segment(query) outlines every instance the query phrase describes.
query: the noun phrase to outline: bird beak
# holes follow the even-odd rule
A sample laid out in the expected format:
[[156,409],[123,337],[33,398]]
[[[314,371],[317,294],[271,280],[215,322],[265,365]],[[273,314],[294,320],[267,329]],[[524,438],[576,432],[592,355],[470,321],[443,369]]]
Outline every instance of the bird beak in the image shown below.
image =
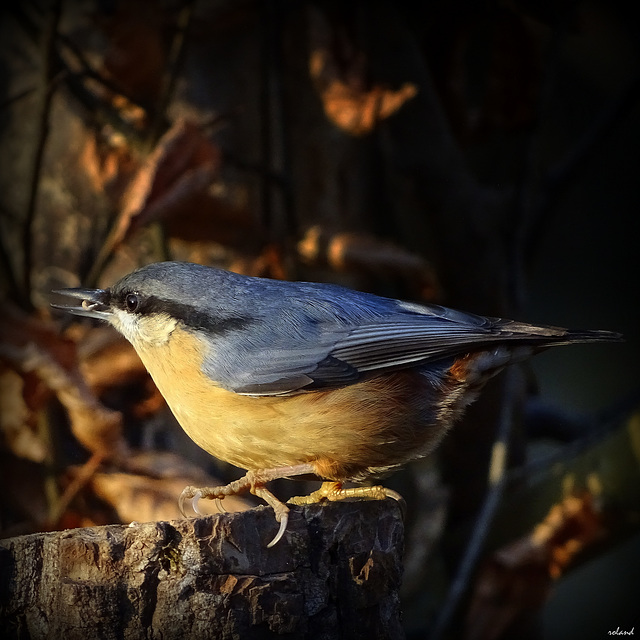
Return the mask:
[[51,303],[52,308],[68,312],[77,315],[104,320],[109,320],[112,314],[110,306],[111,295],[109,290],[93,289],[70,288],[68,289],[54,290],[53,293],[77,299],[82,301],[80,305],[75,305],[57,304]]

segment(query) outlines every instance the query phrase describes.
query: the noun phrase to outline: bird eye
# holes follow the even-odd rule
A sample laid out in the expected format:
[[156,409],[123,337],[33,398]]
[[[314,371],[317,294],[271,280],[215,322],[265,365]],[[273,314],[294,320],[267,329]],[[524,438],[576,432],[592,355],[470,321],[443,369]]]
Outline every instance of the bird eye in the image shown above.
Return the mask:
[[125,303],[126,307],[129,312],[135,312],[138,308],[140,303],[140,299],[138,295],[134,293],[129,293],[125,298]]

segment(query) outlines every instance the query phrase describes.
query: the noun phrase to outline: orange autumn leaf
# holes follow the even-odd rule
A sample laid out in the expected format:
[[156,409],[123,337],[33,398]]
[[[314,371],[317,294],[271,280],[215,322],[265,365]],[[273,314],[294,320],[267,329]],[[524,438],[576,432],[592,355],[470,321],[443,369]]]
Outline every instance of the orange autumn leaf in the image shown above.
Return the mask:
[[126,143],[117,136],[113,136],[108,144],[100,144],[95,136],[88,136],[83,146],[79,160],[79,165],[88,177],[95,191],[100,192],[104,191],[112,201],[118,200],[130,179],[138,168],[137,161]]
[[367,77],[367,61],[364,53],[356,48],[349,34],[330,24],[321,11],[313,9],[310,13],[310,28],[311,50],[309,65],[310,76],[321,99],[326,116],[337,126],[350,135],[361,136],[370,133],[380,121],[384,120],[397,111],[409,100],[417,94],[417,86],[406,82],[398,91],[370,82]]
[[[24,404],[14,407],[8,425],[26,429],[33,420],[27,413],[37,413],[44,407],[49,397],[54,394],[68,413],[71,431],[78,441],[90,451],[105,456],[118,456],[125,450],[122,438],[122,417],[120,413],[109,409],[102,404],[88,386],[79,369],[75,344],[59,335],[52,325],[27,315],[7,303],[0,318],[0,360],[23,378],[23,385],[17,384],[14,377],[14,388],[24,396]],[[18,440],[14,429],[12,440],[16,447],[25,443]],[[22,413],[25,417],[18,423],[15,416]],[[33,456],[25,456],[34,459],[39,451],[32,449]],[[23,450],[19,448],[14,451],[18,456]]]
[[151,222],[166,218],[188,209],[191,202],[207,190],[216,177],[220,163],[220,153],[207,137],[199,126],[185,120],[177,120],[160,140],[153,151],[134,176],[124,195],[121,212],[116,225],[103,251],[109,253],[119,246],[133,231]]
[[297,244],[298,255],[308,264],[324,264],[339,272],[347,272],[394,275],[411,284],[421,298],[431,300],[438,298],[440,288],[433,268],[423,257],[389,241],[381,239],[362,231],[342,231],[332,232],[317,225],[308,229],[304,236]]
[[604,532],[602,517],[594,502],[593,494],[585,493],[580,496],[570,496],[552,507],[543,521],[527,535],[497,550],[481,568],[474,588],[467,618],[465,638],[469,640],[493,640],[498,638],[517,620],[525,619],[543,605],[553,584],[575,560],[577,555],[599,540]]
[[[93,474],[88,483],[88,488],[115,511],[122,522],[164,520],[181,518],[177,497],[186,485],[193,484],[200,486],[215,486],[221,484],[221,479],[212,476],[197,467],[189,460],[173,452],[151,450],[146,452],[132,453],[127,460],[126,470],[106,469]],[[240,496],[229,496],[224,505],[225,511],[243,511],[251,507],[251,503]],[[205,513],[211,514],[220,512],[219,506],[213,501],[202,501],[201,507]]]
[[370,133],[380,121],[385,119],[400,109],[406,102],[418,93],[415,84],[406,83],[398,90],[393,90],[377,85],[365,90],[346,81],[339,73],[328,50],[316,49],[310,55],[310,73],[322,101],[325,113],[334,124],[351,135],[360,136]]

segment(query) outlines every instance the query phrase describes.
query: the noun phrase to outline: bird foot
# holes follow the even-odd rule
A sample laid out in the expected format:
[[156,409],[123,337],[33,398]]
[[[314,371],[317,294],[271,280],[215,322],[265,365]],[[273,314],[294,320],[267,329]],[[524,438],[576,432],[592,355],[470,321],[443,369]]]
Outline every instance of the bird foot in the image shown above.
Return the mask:
[[402,504],[404,504],[404,500],[400,494],[394,491],[379,485],[343,488],[341,482],[324,482],[319,489],[306,496],[295,496],[288,500],[288,503],[296,505],[306,505],[316,503],[324,500],[335,501],[351,499],[366,499],[383,500],[387,498],[392,498]]
[[272,547],[280,541],[286,530],[289,517],[289,508],[267,489],[265,484],[272,480],[313,473],[313,467],[308,463],[294,466],[250,471],[241,478],[226,485],[214,487],[201,487],[187,486],[182,492],[179,498],[179,507],[183,517],[188,517],[185,509],[187,501],[191,501],[191,507],[197,515],[204,515],[198,508],[199,499],[211,499],[216,501],[219,509],[223,509],[221,501],[226,497],[243,493],[248,491],[264,500],[267,504],[273,508],[276,521],[280,524],[278,531],[267,547]]

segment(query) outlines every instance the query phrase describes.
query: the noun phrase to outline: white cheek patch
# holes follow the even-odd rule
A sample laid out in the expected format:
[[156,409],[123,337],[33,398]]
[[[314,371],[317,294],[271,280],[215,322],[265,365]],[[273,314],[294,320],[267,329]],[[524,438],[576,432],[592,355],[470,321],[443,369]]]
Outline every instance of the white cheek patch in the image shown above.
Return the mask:
[[139,321],[140,336],[146,342],[153,345],[166,344],[177,325],[178,321],[165,314],[158,314],[147,317],[142,317]]
[[111,324],[130,342],[134,345],[139,335],[138,318],[120,309],[115,308],[111,317]]
[[150,316],[139,316],[120,309],[115,309],[112,316],[111,323],[134,347],[140,347],[163,344],[167,342],[171,334],[174,330],[177,324],[176,320],[165,314],[154,314]]

